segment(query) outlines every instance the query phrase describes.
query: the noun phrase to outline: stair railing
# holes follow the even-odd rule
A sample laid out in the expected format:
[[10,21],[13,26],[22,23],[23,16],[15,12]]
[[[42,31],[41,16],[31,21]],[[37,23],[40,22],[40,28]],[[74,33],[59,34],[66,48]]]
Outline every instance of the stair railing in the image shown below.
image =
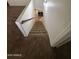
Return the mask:
[[34,19],[34,17],[26,20],[21,21],[21,24],[25,24],[24,23],[33,19]]

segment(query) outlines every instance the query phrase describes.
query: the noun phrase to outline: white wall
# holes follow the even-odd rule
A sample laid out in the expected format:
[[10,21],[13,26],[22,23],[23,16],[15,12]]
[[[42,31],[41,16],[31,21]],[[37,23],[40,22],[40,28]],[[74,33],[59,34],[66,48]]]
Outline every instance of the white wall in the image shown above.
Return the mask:
[[70,0],[48,0],[48,2],[46,3],[44,3],[44,18],[43,22],[49,35],[51,47],[52,45],[54,47],[56,43],[57,42],[64,36],[69,32],[70,32],[70,28],[71,18],[71,14],[70,16],[71,12],[70,14],[71,10],[70,7],[71,9],[70,4],[71,6]]
[[34,8],[36,9],[43,10],[43,1],[45,0],[34,0]]
[[[29,3],[28,8],[27,5],[21,14],[16,21],[16,23],[19,28],[23,34],[24,36],[28,36],[29,33],[35,21],[34,19],[31,20],[23,24],[20,24],[21,21],[29,19],[33,17],[34,17],[34,13],[33,15],[34,11],[33,0]],[[18,23],[19,23],[19,24],[18,25]]]
[[28,4],[30,0],[7,0],[10,6],[24,6],[28,5]]

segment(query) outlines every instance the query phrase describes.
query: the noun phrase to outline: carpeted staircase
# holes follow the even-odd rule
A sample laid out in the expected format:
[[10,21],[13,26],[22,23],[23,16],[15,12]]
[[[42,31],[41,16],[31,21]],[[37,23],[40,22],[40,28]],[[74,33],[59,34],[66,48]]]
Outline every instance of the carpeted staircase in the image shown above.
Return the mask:
[[37,21],[37,23],[36,21],[32,29],[27,38],[29,41],[28,40],[29,44],[27,48],[26,46],[27,50],[26,49],[27,53],[26,51],[25,56],[22,58],[27,59],[25,58],[34,59],[54,59],[55,55],[54,52],[50,46],[49,42],[49,38],[47,33],[42,22],[41,21]]
[[37,23],[36,21],[29,35],[36,36],[40,36],[41,38],[42,35],[45,36],[47,35],[47,33],[41,21],[37,21]]
[[[52,49],[49,42],[49,38],[47,33],[44,27],[44,26],[41,21],[35,22],[35,23],[32,29],[27,38],[23,37],[22,33],[20,31],[16,25],[15,26],[15,22],[18,16],[16,15],[19,15],[21,11],[23,8],[21,7],[9,7],[8,10],[8,16],[7,23],[8,21],[7,27],[8,25],[8,31],[7,34],[8,34],[7,38],[8,36],[7,41],[7,53],[8,55],[7,59],[54,59],[55,53],[54,54],[54,49]],[[9,56],[11,54],[21,54],[21,56]],[[15,12],[16,11],[18,12]]]
[[[71,45],[70,42],[60,47],[55,49],[53,48],[51,48],[48,35],[45,28],[44,27],[44,26],[41,21],[35,22],[35,23],[30,33],[29,32],[29,36],[26,38],[24,38],[24,37],[16,25],[15,22],[17,18],[20,14],[22,11],[24,7],[25,6],[19,6],[21,7],[18,6],[14,7],[16,6],[12,6],[7,8],[8,9],[7,12],[8,13],[7,16],[8,14],[7,19],[7,54],[9,55],[10,54],[15,55],[13,54],[18,54],[22,56],[8,56],[7,59],[72,59],[70,57],[71,53],[70,55],[71,51],[71,48],[70,50]],[[38,17],[37,21],[39,19]]]

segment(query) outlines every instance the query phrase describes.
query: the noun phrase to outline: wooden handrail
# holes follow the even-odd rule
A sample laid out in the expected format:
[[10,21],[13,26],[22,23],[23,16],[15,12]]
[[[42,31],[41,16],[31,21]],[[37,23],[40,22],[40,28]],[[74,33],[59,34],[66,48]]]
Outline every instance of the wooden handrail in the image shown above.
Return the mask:
[[21,25],[22,24],[33,19],[34,18],[32,18],[25,20],[21,21]]

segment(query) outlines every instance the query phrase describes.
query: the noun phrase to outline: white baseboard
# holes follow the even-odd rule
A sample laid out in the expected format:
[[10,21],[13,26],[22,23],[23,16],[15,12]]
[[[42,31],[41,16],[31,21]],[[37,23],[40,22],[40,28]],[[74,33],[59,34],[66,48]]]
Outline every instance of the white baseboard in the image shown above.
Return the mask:
[[[71,37],[71,25],[69,23],[67,27],[65,27],[65,29],[61,32],[59,34],[54,40],[55,40],[57,41],[53,44],[51,45],[54,47],[58,47],[64,44],[69,41],[70,41],[70,38],[68,37]],[[69,39],[68,40],[68,38],[69,38]]]

